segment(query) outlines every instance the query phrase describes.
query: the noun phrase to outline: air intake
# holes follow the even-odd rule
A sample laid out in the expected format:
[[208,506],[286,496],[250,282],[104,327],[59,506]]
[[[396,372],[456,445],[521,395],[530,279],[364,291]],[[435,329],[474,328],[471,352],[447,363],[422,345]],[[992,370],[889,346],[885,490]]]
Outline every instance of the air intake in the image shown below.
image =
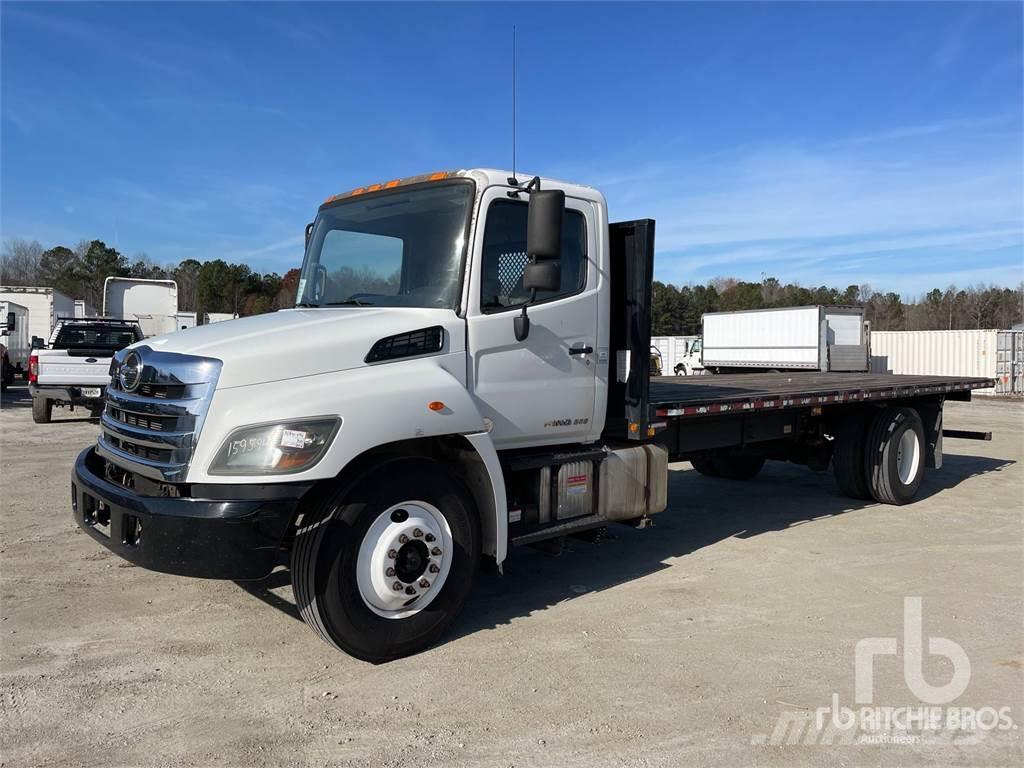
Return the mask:
[[394,335],[380,339],[373,346],[365,358],[365,363],[376,363],[440,352],[443,346],[444,334],[443,328],[439,326],[426,328]]

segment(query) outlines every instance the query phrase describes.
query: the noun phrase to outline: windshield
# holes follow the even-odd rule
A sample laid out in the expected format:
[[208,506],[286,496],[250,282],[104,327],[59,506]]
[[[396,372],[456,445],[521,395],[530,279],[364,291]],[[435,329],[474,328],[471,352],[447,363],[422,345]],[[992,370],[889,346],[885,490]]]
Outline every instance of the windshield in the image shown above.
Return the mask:
[[473,183],[467,180],[351,198],[321,211],[315,220],[298,287],[297,306],[383,306],[455,308],[459,302],[465,241],[474,188]]

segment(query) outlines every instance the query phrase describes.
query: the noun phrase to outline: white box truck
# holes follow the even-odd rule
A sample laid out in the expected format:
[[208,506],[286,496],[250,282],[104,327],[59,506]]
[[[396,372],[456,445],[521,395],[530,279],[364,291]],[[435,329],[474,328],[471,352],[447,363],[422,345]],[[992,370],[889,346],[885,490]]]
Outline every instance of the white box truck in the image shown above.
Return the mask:
[[861,307],[811,306],[710,313],[704,314],[701,357],[703,369],[712,373],[739,373],[757,371],[827,371],[864,372],[870,368],[870,330]]
[[139,323],[143,333],[147,337],[162,335],[178,330],[177,316],[178,312],[177,283],[173,280],[163,280],[109,277],[104,282],[103,317],[135,321]]
[[27,372],[31,343],[31,337],[29,329],[29,312],[26,307],[10,301],[0,301],[0,320],[3,324],[0,333],[0,341],[4,349],[2,362],[0,362],[0,380],[5,388],[11,384],[15,375],[19,375]]
[[0,300],[12,301],[26,308],[29,314],[29,339],[38,338],[43,344],[47,341],[56,327],[58,318],[75,316],[75,300],[51,287],[5,286],[0,286]]
[[513,547],[594,531],[618,521],[644,527],[668,505],[668,460],[689,460],[703,474],[736,481],[753,479],[768,459],[800,463],[820,472],[832,464],[840,491],[852,497],[900,505],[915,498],[926,469],[942,466],[942,404],[992,384],[991,379],[818,372],[727,376],[650,376],[654,220],[610,221],[605,197],[595,188],[536,177],[524,184],[507,172],[479,169],[437,173],[369,186],[327,199],[310,225],[295,308],[207,325],[131,345],[114,356],[98,441],[78,455],[70,478],[72,511],[78,525],[99,544],[143,568],[208,578],[258,579],[287,566],[299,614],[312,630],[335,647],[375,663],[418,652],[438,640],[461,610],[481,564],[499,568]]

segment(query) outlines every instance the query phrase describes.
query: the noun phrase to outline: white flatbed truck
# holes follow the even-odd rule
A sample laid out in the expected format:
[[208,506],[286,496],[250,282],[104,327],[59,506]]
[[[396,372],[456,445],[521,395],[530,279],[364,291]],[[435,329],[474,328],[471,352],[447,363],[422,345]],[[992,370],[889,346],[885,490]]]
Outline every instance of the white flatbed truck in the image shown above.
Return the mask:
[[650,315],[655,223],[650,219],[610,224],[604,195],[592,188],[534,177],[528,184],[495,170],[470,170],[395,180],[329,198],[310,225],[296,308],[143,340],[115,355],[99,440],[78,457],[71,477],[74,518],[95,539],[136,565],[177,574],[244,581],[288,567],[298,608],[307,624],[328,643],[361,659],[380,662],[417,652],[438,640],[460,610],[481,564],[501,566],[513,545],[535,543],[622,522],[643,524],[667,506],[667,462],[688,458],[702,473],[747,480],[769,459],[798,461],[820,471],[832,465],[842,493],[898,505],[913,499],[926,467],[942,466],[942,404],[993,384],[987,379],[828,373],[650,378]]

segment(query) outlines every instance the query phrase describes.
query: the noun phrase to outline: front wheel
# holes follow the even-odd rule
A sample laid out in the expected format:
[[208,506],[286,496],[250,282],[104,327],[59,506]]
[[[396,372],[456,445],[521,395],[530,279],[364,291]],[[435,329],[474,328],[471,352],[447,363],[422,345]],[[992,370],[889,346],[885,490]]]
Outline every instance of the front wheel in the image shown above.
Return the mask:
[[327,642],[356,657],[376,664],[419,652],[437,641],[460,611],[472,584],[480,552],[479,524],[472,499],[462,483],[438,463],[424,458],[390,461],[350,487],[337,490],[303,517],[292,554],[292,579],[294,596],[304,621]]

